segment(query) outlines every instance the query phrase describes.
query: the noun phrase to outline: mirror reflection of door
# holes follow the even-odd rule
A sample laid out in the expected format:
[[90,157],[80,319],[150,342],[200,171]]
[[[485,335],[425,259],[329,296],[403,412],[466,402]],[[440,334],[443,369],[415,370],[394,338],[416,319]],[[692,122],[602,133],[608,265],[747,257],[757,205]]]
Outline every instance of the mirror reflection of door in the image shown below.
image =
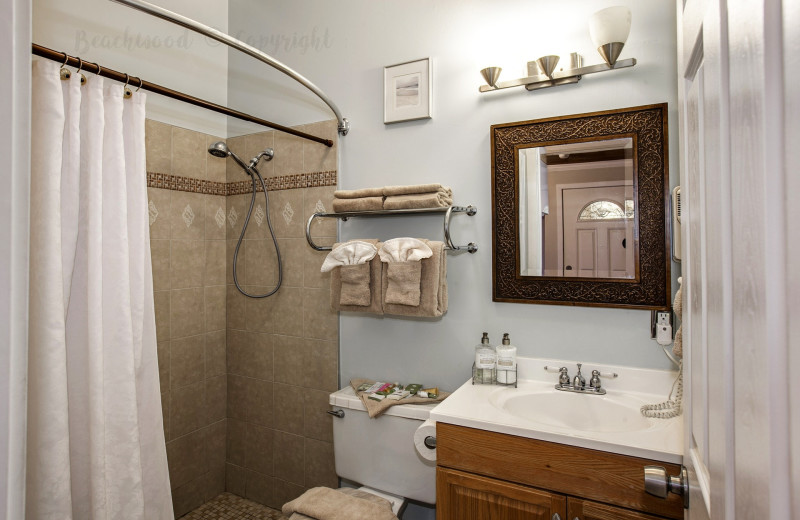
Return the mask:
[[633,215],[632,184],[611,184],[602,186],[573,187],[560,190],[562,217],[559,232],[563,237],[563,254],[560,263],[563,267],[563,275],[567,277],[610,278],[634,278]]

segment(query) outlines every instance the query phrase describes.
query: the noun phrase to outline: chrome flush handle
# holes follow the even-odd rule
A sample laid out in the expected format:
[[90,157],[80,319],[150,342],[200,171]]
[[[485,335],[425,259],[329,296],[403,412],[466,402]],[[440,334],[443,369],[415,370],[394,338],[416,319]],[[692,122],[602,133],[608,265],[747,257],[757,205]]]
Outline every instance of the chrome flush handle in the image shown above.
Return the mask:
[[339,418],[344,418],[345,415],[344,410],[340,409],[336,410],[328,410],[326,413]]

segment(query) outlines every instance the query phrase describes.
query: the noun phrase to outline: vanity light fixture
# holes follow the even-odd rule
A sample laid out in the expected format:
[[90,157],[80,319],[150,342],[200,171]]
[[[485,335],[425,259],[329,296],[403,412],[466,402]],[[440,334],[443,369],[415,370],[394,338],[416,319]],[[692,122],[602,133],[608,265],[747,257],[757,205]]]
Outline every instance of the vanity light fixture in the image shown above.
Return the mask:
[[601,10],[593,14],[590,20],[589,35],[605,63],[587,66],[583,66],[583,57],[577,53],[571,53],[569,69],[554,71],[561,57],[553,55],[543,56],[527,63],[528,76],[513,80],[498,82],[501,71],[501,67],[488,67],[480,71],[487,84],[480,87],[479,91],[483,93],[512,87],[523,86],[528,90],[534,90],[567,84],[577,83],[583,75],[631,67],[637,64],[635,57],[617,61],[629,34],[631,22],[631,11],[625,6],[616,6]]

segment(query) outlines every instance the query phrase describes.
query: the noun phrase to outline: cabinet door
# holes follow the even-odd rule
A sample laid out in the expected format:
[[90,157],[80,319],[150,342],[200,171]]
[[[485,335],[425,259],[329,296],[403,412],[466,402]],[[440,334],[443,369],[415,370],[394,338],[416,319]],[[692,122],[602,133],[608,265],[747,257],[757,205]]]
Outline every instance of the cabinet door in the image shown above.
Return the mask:
[[468,473],[439,467],[437,471],[437,520],[551,520],[564,519],[566,511],[566,497],[561,495]]
[[568,511],[567,520],[664,520],[656,516],[620,508],[600,503],[573,498],[568,498]]

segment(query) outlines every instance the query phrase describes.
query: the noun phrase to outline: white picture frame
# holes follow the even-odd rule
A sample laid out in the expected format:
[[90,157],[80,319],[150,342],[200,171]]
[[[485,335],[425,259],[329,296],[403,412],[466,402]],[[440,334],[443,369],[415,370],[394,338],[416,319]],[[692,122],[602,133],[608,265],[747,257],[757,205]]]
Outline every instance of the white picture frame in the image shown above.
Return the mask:
[[425,58],[384,67],[384,124],[389,124],[401,122],[431,118],[431,58]]

